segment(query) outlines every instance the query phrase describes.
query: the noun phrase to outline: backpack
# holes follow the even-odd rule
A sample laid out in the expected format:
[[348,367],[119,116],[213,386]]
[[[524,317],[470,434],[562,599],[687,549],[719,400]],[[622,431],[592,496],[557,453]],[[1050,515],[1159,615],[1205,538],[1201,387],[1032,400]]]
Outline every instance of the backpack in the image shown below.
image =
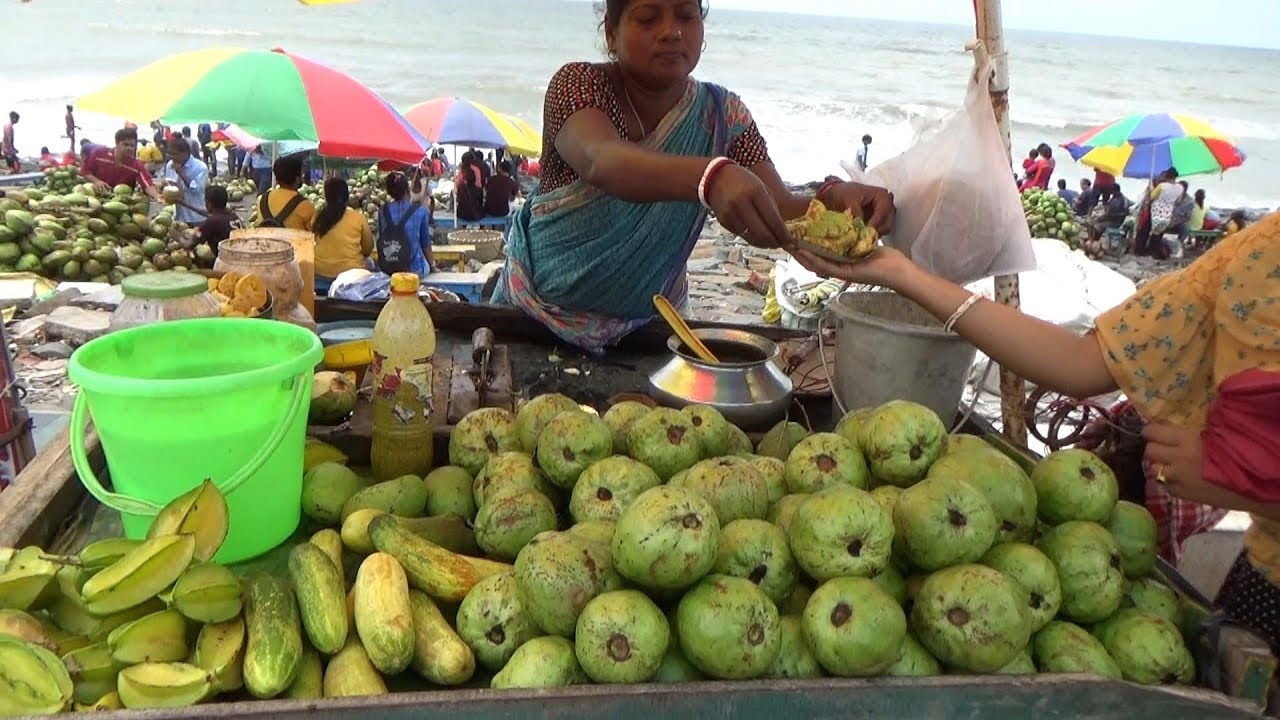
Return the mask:
[[376,243],[379,270],[388,275],[398,272],[411,272],[411,242],[405,229],[408,221],[421,206],[418,202],[411,202],[400,220],[392,224],[389,204],[381,209],[384,219]]
[[268,199],[270,193],[266,192],[260,196],[259,207],[259,218],[258,227],[273,228],[284,228],[287,219],[305,199],[301,195],[297,195],[286,204],[278,216],[270,213]]

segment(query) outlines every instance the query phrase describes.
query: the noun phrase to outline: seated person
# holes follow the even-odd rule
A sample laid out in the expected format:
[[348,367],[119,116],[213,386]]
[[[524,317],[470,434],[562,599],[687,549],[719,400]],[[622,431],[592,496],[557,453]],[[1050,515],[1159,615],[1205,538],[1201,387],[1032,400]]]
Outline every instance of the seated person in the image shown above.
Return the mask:
[[290,155],[279,158],[272,166],[277,187],[265,191],[258,199],[252,221],[254,226],[285,228],[309,231],[314,220],[316,212],[313,204],[297,192],[298,188],[302,183],[304,172],[303,162],[300,155]]
[[242,228],[243,224],[238,216],[228,208],[228,194],[225,187],[210,185],[205,188],[204,197],[207,214],[205,220],[195,229],[192,245],[207,244],[216,256],[221,242],[229,238],[233,230]]
[[60,160],[51,152],[47,146],[43,146],[41,150],[38,166],[40,170],[52,169],[60,166]]
[[334,279],[341,273],[352,269],[371,268],[369,259],[374,247],[374,238],[364,213],[348,207],[349,191],[347,183],[338,176],[324,181],[325,206],[317,213],[312,229],[316,235],[315,256],[315,288],[317,293],[326,294]]
[[1080,193],[1069,189],[1065,179],[1059,179],[1057,182],[1057,195],[1066,202],[1068,206],[1075,206]]

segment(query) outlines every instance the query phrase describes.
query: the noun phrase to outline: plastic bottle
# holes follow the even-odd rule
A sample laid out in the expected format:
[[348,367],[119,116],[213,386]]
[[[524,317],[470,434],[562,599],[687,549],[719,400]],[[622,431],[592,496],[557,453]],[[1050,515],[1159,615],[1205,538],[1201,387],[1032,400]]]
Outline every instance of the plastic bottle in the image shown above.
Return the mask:
[[374,384],[371,462],[374,477],[382,482],[407,474],[423,477],[431,468],[433,459],[432,382],[432,357],[436,348],[435,329],[429,313],[418,297],[419,277],[412,273],[395,273],[391,280],[391,297],[378,317],[372,338]]

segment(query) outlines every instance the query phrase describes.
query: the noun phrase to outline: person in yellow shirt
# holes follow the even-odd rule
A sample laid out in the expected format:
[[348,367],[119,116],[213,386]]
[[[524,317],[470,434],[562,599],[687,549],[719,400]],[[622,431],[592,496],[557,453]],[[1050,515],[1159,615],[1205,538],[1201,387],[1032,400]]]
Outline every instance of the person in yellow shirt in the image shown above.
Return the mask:
[[303,166],[301,155],[292,155],[279,158],[272,166],[277,187],[263,193],[259,198],[251,223],[254,227],[273,227],[309,231],[313,225],[316,213],[314,205],[297,192],[302,182]]
[[325,204],[317,214],[312,229],[316,236],[315,255],[316,289],[325,292],[333,279],[346,270],[365,268],[374,246],[374,239],[366,217],[358,211],[348,207],[349,191],[347,182],[337,176],[324,181]]
[[[998,363],[1044,388],[1081,398],[1122,390],[1144,419],[1145,459],[1166,491],[1184,500],[1252,514],[1254,522],[1245,537],[1245,546],[1219,592],[1216,603],[1230,619],[1256,631],[1276,648],[1280,646],[1280,503],[1255,498],[1225,487],[1265,489],[1273,492],[1280,481],[1280,420],[1261,381],[1241,396],[1259,408],[1249,407],[1253,420],[1249,428],[1230,427],[1222,409],[1210,410],[1225,382],[1240,388],[1242,378],[1280,379],[1280,213],[1275,213],[1225,238],[1186,268],[1154,278],[1121,304],[1097,317],[1094,330],[1081,335],[980,297],[917,266],[897,250],[882,248],[859,262],[834,263],[800,249],[791,249],[799,262],[821,276],[886,287],[918,303]],[[1203,475],[1222,459],[1205,456],[1203,438],[1228,441],[1261,452],[1271,463],[1233,469],[1234,475],[1210,484]]]

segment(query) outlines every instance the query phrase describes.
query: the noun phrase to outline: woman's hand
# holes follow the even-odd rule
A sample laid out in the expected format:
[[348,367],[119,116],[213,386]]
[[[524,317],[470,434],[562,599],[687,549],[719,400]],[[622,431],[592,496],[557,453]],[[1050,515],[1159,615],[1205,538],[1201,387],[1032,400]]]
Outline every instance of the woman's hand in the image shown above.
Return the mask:
[[1145,458],[1171,494],[1184,499],[1205,502],[1206,490],[1213,489],[1202,479],[1202,464],[1203,460],[1201,437],[1198,431],[1167,425],[1152,423],[1143,428],[1143,435],[1147,442]]
[[880,247],[870,254],[862,258],[845,262],[834,261],[814,254],[808,250],[797,248],[790,252],[802,266],[823,277],[840,279],[855,283],[893,288],[912,262],[896,248]]
[[823,195],[829,201],[833,210],[850,210],[867,224],[875,228],[882,237],[892,232],[896,210],[892,193],[882,188],[854,182],[844,182],[830,187]]
[[763,182],[752,172],[736,164],[726,164],[711,180],[707,195],[708,202],[719,223],[755,247],[768,248],[788,247],[791,243],[790,236],[776,202]]

